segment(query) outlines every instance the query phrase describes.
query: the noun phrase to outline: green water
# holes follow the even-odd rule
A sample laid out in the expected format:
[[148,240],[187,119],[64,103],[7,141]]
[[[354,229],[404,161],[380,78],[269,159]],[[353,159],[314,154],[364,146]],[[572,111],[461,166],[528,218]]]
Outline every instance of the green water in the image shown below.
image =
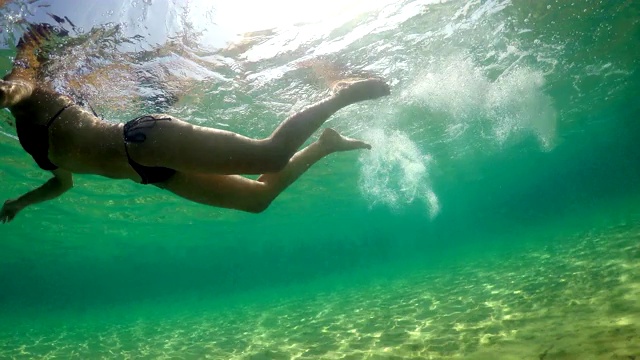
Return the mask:
[[[292,23],[241,38],[230,36],[225,28],[236,14],[223,2],[12,2],[0,9],[0,75],[8,72],[24,20],[54,22],[47,12],[69,18],[63,25],[73,37],[51,52],[48,76],[60,91],[79,91],[108,121],[125,122],[143,112],[163,110],[194,123],[223,128],[258,137],[268,135],[282,118],[325,96],[330,78],[371,72],[389,80],[393,92],[390,98],[347,108],[333,117],[328,126],[373,144],[372,152],[333,155],[313,167],[263,214],[252,215],[194,205],[156,188],[78,175],[74,189],[60,199],[25,210],[10,224],[0,226],[0,358],[331,359],[631,359],[640,356],[640,101],[640,6],[633,1],[405,1],[364,2],[311,23]],[[16,133],[3,123],[0,136],[0,199],[13,198],[48,179],[10,136]],[[175,93],[179,101],[163,107],[156,94]]]

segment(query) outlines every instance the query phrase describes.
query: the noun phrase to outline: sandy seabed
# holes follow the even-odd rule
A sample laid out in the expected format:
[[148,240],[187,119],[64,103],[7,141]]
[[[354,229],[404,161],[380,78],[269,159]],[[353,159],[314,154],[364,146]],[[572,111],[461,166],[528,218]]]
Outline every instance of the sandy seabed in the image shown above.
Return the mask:
[[405,277],[356,288],[343,287],[339,290],[257,304],[239,305],[221,310],[196,311],[178,316],[141,317],[134,321],[89,322],[77,321],[54,327],[24,326],[0,330],[0,359],[245,359],[249,360],[306,359],[609,359],[640,360],[640,226],[619,226],[597,233],[581,233],[528,251],[493,257],[452,267],[413,273]]

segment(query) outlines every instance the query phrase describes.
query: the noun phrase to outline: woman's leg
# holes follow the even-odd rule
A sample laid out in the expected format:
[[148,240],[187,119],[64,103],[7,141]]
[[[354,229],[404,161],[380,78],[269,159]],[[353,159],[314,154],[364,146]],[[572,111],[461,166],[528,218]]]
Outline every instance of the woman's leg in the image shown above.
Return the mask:
[[339,83],[334,95],[288,118],[266,139],[253,139],[227,131],[197,126],[172,118],[172,121],[158,121],[151,127],[144,130],[147,139],[144,143],[129,144],[129,153],[134,160],[145,166],[158,166],[170,168],[186,173],[215,174],[257,174],[280,171],[295,153],[307,140],[329,117],[342,108],[358,102],[386,96],[390,93],[388,85],[379,79],[366,79]]
[[178,173],[168,181],[162,184],[162,187],[180,196],[193,201],[212,206],[235,209],[255,213],[263,212],[275,198],[315,163],[324,157],[335,152],[362,149],[370,149],[370,145],[360,141],[343,137],[331,129],[325,129],[319,140],[311,144],[294,155],[282,171],[263,175],[256,180],[247,179],[238,175],[219,175]]

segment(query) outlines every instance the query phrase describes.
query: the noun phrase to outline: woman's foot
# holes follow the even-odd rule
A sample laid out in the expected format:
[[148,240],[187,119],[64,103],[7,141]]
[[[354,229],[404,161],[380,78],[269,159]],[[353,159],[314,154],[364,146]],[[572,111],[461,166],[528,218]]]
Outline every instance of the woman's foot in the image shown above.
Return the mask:
[[337,82],[333,87],[334,97],[344,100],[346,104],[351,104],[362,101],[376,99],[385,96],[390,95],[390,87],[382,79],[372,78],[366,79],[347,79]]
[[318,141],[329,153],[335,152],[346,151],[361,149],[371,149],[371,145],[362,141],[345,137],[341,135],[337,132],[330,128],[326,128],[321,135]]

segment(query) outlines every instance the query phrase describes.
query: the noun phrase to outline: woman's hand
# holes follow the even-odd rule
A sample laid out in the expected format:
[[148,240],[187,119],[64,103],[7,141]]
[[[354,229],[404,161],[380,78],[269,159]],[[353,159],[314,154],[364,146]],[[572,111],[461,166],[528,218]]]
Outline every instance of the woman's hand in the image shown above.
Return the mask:
[[0,212],[0,222],[5,223],[12,221],[17,214],[24,208],[19,205],[17,200],[13,200],[6,200]]

